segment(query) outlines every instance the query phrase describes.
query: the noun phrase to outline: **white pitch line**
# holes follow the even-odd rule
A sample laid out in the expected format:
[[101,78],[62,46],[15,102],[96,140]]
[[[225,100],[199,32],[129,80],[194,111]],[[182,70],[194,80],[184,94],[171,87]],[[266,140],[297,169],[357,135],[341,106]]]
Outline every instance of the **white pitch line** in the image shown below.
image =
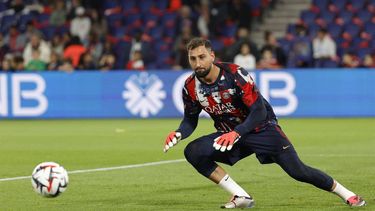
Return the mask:
[[[68,171],[68,174],[76,174],[92,172],[104,171],[117,170],[124,169],[137,168],[149,166],[155,166],[160,165],[173,163],[177,163],[182,162],[187,160],[183,159],[178,159],[176,160],[171,160],[154,162],[138,164],[128,165],[113,167],[100,168],[92,169],[78,170]],[[30,176],[18,176],[20,177],[4,178],[0,178],[0,182],[9,181],[19,180],[24,179],[29,179],[32,177]]]

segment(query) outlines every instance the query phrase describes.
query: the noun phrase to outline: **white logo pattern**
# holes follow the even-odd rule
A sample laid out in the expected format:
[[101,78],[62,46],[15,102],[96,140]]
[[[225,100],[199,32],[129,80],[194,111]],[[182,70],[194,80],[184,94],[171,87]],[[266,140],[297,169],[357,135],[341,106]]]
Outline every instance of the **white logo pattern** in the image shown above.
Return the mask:
[[126,100],[125,107],[134,115],[139,115],[143,118],[147,118],[151,115],[156,115],[163,107],[163,102],[162,100],[166,98],[166,93],[163,89],[163,84],[161,80],[155,75],[151,75],[145,72],[143,72],[138,75],[132,75],[124,84],[125,89],[122,94],[123,98]]

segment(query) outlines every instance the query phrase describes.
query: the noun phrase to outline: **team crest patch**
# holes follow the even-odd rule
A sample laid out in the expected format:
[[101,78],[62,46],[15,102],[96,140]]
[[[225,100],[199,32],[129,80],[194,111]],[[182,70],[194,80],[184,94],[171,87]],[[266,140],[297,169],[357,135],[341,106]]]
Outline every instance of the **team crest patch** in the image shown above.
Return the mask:
[[226,92],[222,93],[223,100],[224,99],[229,99],[230,98],[230,94],[227,92]]

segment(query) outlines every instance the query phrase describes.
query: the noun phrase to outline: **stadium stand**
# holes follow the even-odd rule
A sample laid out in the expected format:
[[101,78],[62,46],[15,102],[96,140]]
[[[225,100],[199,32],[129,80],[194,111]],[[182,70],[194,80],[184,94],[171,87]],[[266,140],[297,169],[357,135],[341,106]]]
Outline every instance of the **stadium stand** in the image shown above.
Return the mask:
[[[44,41],[48,42],[51,47],[53,37],[60,36],[65,50],[73,44],[72,23],[78,19],[79,23],[87,25],[90,29],[88,35],[77,34],[85,50],[90,54],[94,54],[95,64],[90,66],[100,70],[100,59],[107,57],[115,58],[113,69],[125,69],[134,52],[140,53],[140,58],[144,64],[145,69],[181,69],[188,68],[181,54],[182,47],[188,38],[195,36],[204,36],[210,39],[219,59],[231,61],[238,52],[226,53],[227,49],[232,50],[232,45],[236,43],[237,32],[242,28],[249,30],[250,41],[260,44],[258,39],[254,39],[267,14],[272,14],[280,3],[276,0],[215,0],[211,1],[203,0],[188,1],[180,0],[113,0],[96,1],[76,0],[61,1],[25,0],[2,0],[0,4],[0,42],[0,63],[8,63],[20,56],[23,49],[16,51],[10,51],[16,40],[20,41],[23,36],[28,43],[32,33],[40,33]],[[300,11],[300,19],[296,22],[291,22],[284,30],[286,34],[282,37],[278,37],[278,44],[287,55],[287,61],[284,67],[313,67],[312,44],[313,39],[321,28],[326,28],[337,45],[337,57],[333,62],[338,64],[344,53],[350,53],[356,55],[362,63],[364,58],[369,55],[373,57],[375,45],[374,39],[375,33],[375,0],[310,0],[310,7]],[[65,59],[63,52],[54,52],[58,57],[59,64]],[[10,34],[11,27],[16,27],[19,32]],[[61,2],[63,10],[59,12],[59,7],[57,2]],[[305,29],[304,34],[299,33],[302,25]],[[61,17],[64,24],[59,24],[60,19],[55,18]],[[89,18],[88,24],[82,18]],[[94,42],[90,37],[98,37]],[[285,7],[289,1],[284,0]],[[257,54],[257,62],[261,59]],[[81,18],[77,11],[83,14]],[[78,55],[86,55],[82,52]],[[57,16],[53,13],[62,14]]]

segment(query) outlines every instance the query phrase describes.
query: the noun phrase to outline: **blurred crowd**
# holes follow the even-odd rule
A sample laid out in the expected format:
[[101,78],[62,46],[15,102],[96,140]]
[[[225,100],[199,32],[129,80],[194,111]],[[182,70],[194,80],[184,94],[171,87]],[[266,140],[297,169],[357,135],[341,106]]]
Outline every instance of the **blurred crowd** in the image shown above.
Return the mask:
[[[259,46],[251,40],[251,34],[252,25],[260,21],[265,10],[271,8],[277,1],[265,0],[232,0],[185,0],[107,0],[103,1],[97,0],[3,0],[0,4],[0,53],[1,71],[5,72],[14,71],[57,71],[100,70],[105,71],[114,70],[172,69],[177,70],[189,68],[185,46],[190,39],[195,36],[210,38],[218,60],[234,62],[248,69],[275,69],[287,67],[290,60],[297,58],[303,58],[304,54],[313,52],[314,64],[307,63],[302,59],[296,61],[297,67],[325,66],[320,64],[331,60],[338,61],[335,43],[325,29],[321,29],[311,43],[302,42],[292,51],[286,52],[271,32],[264,32],[265,46]],[[369,55],[363,62],[354,61],[349,53],[343,56],[339,66],[348,67],[374,67],[373,57]],[[299,34],[305,33],[302,26]]]

